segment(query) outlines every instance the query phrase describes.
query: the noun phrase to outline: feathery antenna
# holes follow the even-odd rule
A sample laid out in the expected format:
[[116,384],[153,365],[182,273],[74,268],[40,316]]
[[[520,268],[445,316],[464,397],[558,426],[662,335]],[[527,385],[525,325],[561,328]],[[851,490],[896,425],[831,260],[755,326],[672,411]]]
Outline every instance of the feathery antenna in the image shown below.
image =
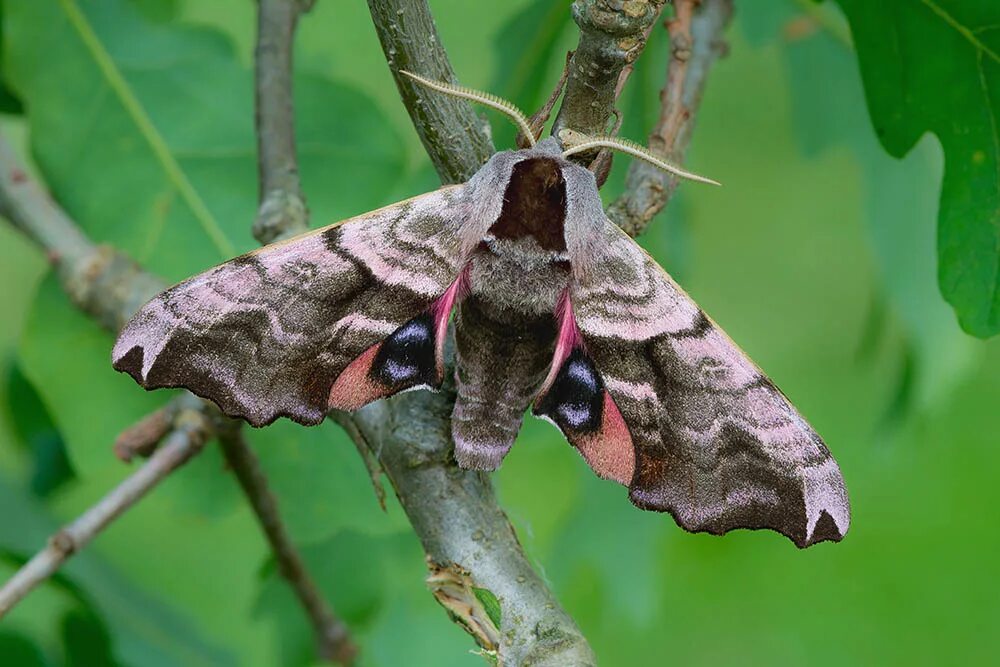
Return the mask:
[[654,155],[646,148],[628,140],[615,137],[591,137],[570,129],[563,129],[559,134],[560,139],[566,148],[563,153],[564,157],[584,152],[597,148],[607,148],[620,151],[634,157],[645,161],[658,168],[681,178],[719,186],[719,182],[684,170],[668,163]]
[[525,135],[531,146],[536,145],[536,138],[524,114],[515,105],[492,94],[468,88],[447,83],[430,80],[405,70],[399,70],[400,73],[429,88],[449,95],[474,101],[499,111],[514,121]]

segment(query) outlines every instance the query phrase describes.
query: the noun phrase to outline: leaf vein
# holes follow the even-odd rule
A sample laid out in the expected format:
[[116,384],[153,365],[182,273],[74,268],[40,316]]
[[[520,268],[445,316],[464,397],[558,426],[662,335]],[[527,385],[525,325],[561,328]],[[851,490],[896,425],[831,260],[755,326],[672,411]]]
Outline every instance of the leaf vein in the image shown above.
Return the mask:
[[978,38],[973,30],[962,24],[932,0],[920,0],[924,5],[938,16],[961,35],[980,52],[987,55],[994,61],[1000,64],[1000,55],[993,51],[982,42]]

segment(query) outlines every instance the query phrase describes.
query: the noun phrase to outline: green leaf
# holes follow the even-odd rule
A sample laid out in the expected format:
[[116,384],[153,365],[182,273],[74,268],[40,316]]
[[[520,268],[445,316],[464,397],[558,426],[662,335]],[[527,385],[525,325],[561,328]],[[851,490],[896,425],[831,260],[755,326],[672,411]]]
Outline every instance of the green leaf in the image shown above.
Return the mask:
[[836,0],[848,17],[856,46],[872,121],[884,148],[896,158],[906,155],[926,131],[937,135],[945,151],[945,172],[942,186],[938,228],[939,283],[944,296],[954,308],[965,331],[984,338],[1000,332],[1000,5],[994,0],[883,0]]
[[473,587],[473,592],[477,599],[483,607],[487,615],[493,623],[498,630],[501,626],[502,612],[499,601],[493,592],[488,589]]
[[[56,588],[69,597],[77,608],[96,615],[110,631],[113,639],[104,654],[114,655],[130,667],[221,666],[236,664],[231,654],[208,641],[202,630],[167,607],[162,600],[138,589],[89,548],[74,556],[43,588]],[[9,559],[9,554],[19,554],[19,562],[45,544],[59,526],[40,506],[5,477],[0,474],[0,507],[4,507],[4,520],[0,522],[0,553]],[[81,658],[85,650],[92,653],[100,648],[93,636],[85,647],[78,640],[75,627],[63,627],[63,637],[74,644],[72,649]],[[5,623],[15,623],[31,614],[37,595],[33,595],[12,611]],[[7,665],[5,649],[0,646],[1,663]]]
[[175,18],[178,11],[177,0],[129,0],[133,6],[147,18],[152,21],[161,22],[165,22]]
[[[946,396],[971,371],[975,344],[956,324],[953,311],[943,299],[936,281],[934,235],[938,212],[938,193],[943,163],[936,142],[929,138],[918,143],[903,159],[892,159],[881,147],[864,108],[864,93],[851,43],[845,41],[846,23],[835,5],[805,6],[808,15],[798,3],[781,2],[762,5],[757,12],[739,14],[740,26],[758,48],[779,48],[787,74],[796,137],[803,153],[812,158],[849,148],[859,167],[864,195],[863,217],[868,228],[877,265],[878,291],[874,298],[876,316],[868,319],[873,326],[859,342],[873,352],[875,343],[883,342],[887,327],[902,327],[904,339],[900,367],[899,387],[912,391],[898,393],[894,409],[929,408]],[[803,25],[812,28],[795,37],[789,37],[788,25]],[[877,313],[884,305],[890,312]]]
[[44,657],[37,645],[21,634],[3,630],[0,634],[0,653],[6,667],[48,667],[49,663]]
[[[9,88],[6,82],[0,79],[0,112],[10,114],[19,114],[23,113],[23,104]],[[3,6],[0,4],[0,54],[2,54],[4,45],[3,42]]]
[[[44,0],[8,5],[6,76],[28,107],[33,152],[54,196],[93,238],[121,246],[150,269],[174,281],[255,246],[249,232],[257,204],[252,78],[248,66],[240,61],[227,38],[217,31],[156,22],[145,12],[122,0]],[[304,183],[318,221],[327,222],[380,205],[403,171],[398,139],[373,103],[355,90],[313,75],[296,80],[298,137]]]
[[73,471],[69,464],[63,439],[38,395],[17,364],[12,363],[7,374],[5,392],[7,400],[5,407],[9,414],[9,419],[20,442],[28,449],[32,459],[31,488],[36,495],[46,496],[74,477]]
[[101,619],[88,609],[73,609],[62,618],[62,634],[66,656],[65,667],[120,667],[113,655],[111,641],[108,632]]

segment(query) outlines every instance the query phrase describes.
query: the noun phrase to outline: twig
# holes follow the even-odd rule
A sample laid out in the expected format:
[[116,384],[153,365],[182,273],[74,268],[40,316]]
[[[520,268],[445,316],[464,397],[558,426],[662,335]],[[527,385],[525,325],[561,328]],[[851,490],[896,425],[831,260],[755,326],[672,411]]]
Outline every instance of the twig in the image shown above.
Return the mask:
[[464,181],[488,159],[494,151],[488,125],[467,102],[448,96],[430,92],[398,72],[406,70],[436,81],[456,83],[455,73],[442,46],[426,0],[368,0],[371,16],[391,72],[416,130],[443,183],[456,183]]
[[349,664],[355,658],[357,650],[351,641],[347,626],[334,615],[311,578],[299,553],[294,546],[281,519],[276,499],[268,488],[267,480],[256,455],[244,438],[240,424],[230,423],[229,427],[220,430],[219,441],[228,464],[235,474],[243,491],[250,502],[275,556],[280,573],[284,577],[306,611],[319,643],[318,653],[321,658],[343,664]]
[[55,573],[68,558],[85,546],[112,521],[142,498],[169,474],[199,452],[212,431],[211,426],[195,404],[181,412],[175,422],[175,427],[163,444],[144,464],[96,504],[74,521],[60,530],[51,537],[47,546],[24,565],[0,590],[0,618],[39,584]]
[[[562,94],[569,76],[569,70],[573,52],[571,51],[566,53],[566,58],[562,74],[543,106],[529,118],[529,123],[534,139],[538,139],[545,124],[548,120],[555,105]],[[519,132],[516,138],[517,147],[522,149],[530,146],[523,132]]]
[[26,171],[7,142],[0,138],[0,214],[43,248],[58,274],[64,288],[74,303],[109,329],[119,330],[134,311],[166,286],[161,280],[143,271],[125,255],[109,247],[94,244]]
[[[561,129],[568,128],[590,136],[602,136],[607,132],[609,119],[614,112],[619,83],[627,66],[636,59],[644,48],[650,29],[661,13],[665,0],[630,0],[626,2],[606,0],[575,0],[572,6],[573,17],[580,29],[580,42],[570,62],[570,73],[563,102],[554,124],[552,135],[558,136]],[[582,161],[589,162],[593,156],[585,156]]]
[[[649,148],[657,155],[675,164],[681,164],[692,133],[695,117],[711,66],[726,51],[722,35],[732,15],[732,0],[675,0],[675,17],[667,25],[670,37],[671,54],[667,69],[666,85],[661,94],[661,114],[649,138]],[[607,208],[610,219],[632,236],[640,235],[666,204],[679,182],[677,178],[636,159],[631,165],[627,175],[625,192]]]
[[339,410],[334,410],[327,416],[342,427],[354,443],[358,452],[367,468],[376,498],[382,510],[386,512],[386,495],[385,490],[381,482],[381,478],[384,472],[376,454],[376,450],[366,441],[351,413]]
[[252,235],[263,245],[282,237],[292,236],[307,230],[308,211],[300,182],[295,143],[292,83],[293,75],[292,63],[294,34],[300,13],[309,7],[298,0],[259,0],[257,42],[255,53],[255,99],[260,189],[260,204]]
[[122,461],[129,463],[137,456],[148,458],[173,427],[179,400],[173,400],[163,407],[147,415],[120,433],[114,444],[114,454]]
[[498,651],[501,664],[560,665],[588,666],[596,664],[592,651],[580,631],[527,560],[511,524],[497,502],[488,475],[460,469],[454,461],[449,419],[455,397],[446,390],[440,393],[414,392],[368,406],[354,415],[365,446],[378,443],[381,453],[379,458],[426,553],[431,571],[428,582],[433,585],[442,570],[461,572],[472,584],[464,589],[469,595],[454,601],[473,611],[479,605],[473,588],[488,590],[499,602],[501,610],[498,647],[483,643],[484,633],[471,631],[487,622],[481,617],[473,624],[467,619],[457,618],[486,651]]

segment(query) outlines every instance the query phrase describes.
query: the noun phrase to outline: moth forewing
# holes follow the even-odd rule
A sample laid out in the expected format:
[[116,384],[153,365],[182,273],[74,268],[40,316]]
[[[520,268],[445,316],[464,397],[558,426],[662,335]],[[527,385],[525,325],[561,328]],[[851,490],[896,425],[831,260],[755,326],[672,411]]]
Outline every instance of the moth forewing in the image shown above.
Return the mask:
[[[217,403],[224,412],[261,427],[284,415],[305,424],[318,424],[332,407],[353,407],[426,380],[417,370],[427,343],[415,335],[393,347],[393,355],[379,354],[377,347],[405,325],[427,312],[457,279],[462,268],[460,233],[472,203],[468,184],[444,188],[264,248],[225,263],[168,289],[141,308],[124,328],[113,350],[113,364],[147,388],[184,387]],[[333,385],[349,366],[359,379],[349,392],[332,392]],[[362,358],[382,366],[359,369],[355,362]]]

